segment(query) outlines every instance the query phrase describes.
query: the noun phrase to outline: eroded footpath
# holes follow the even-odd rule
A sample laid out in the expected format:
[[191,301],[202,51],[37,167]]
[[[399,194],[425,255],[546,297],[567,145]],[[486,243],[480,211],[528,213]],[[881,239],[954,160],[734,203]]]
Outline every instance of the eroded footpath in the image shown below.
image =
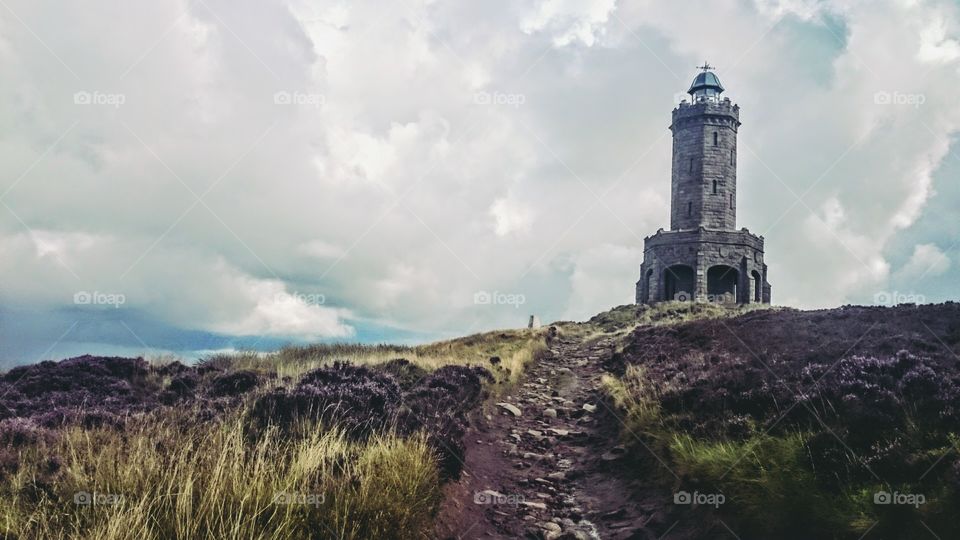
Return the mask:
[[662,494],[644,494],[645,487],[631,484],[619,471],[625,452],[619,441],[620,420],[602,399],[601,387],[602,366],[615,347],[612,338],[586,343],[573,338],[561,337],[549,341],[549,352],[528,368],[522,380],[510,393],[493,400],[477,413],[467,434],[463,477],[447,486],[435,533],[436,538],[637,539],[656,538],[669,526],[662,511]]

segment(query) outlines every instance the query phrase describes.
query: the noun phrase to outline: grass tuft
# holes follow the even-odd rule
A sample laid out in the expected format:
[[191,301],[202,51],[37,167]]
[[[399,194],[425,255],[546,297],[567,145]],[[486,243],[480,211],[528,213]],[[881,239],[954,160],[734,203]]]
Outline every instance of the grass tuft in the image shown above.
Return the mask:
[[[341,432],[314,425],[301,438],[283,438],[272,428],[255,441],[248,440],[239,415],[226,421],[184,428],[170,414],[142,420],[122,432],[106,429],[69,428],[47,448],[42,446],[21,457],[20,469],[4,483],[0,496],[0,520],[6,536],[21,538],[93,538],[109,540],[177,538],[409,538],[427,531],[440,496],[436,459],[422,435],[403,439],[387,433],[362,443],[348,440]],[[60,468],[51,476],[47,456],[59,456]]]

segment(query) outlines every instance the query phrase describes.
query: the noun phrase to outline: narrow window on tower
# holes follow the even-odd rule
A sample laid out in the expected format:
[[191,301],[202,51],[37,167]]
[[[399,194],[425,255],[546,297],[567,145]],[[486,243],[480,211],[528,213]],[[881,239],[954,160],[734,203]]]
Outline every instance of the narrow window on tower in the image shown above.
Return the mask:
[[730,195],[730,208],[733,209],[734,209],[734,195],[732,192]]
[[734,165],[734,152],[732,149],[730,152],[730,165]]
[[694,158],[690,158],[689,167],[689,172],[693,173]]
[[692,202],[688,202],[687,213],[689,218],[692,214]]
[[713,194],[717,194],[718,192],[718,182],[715,178],[713,181]]
[[714,132],[713,135],[713,145],[716,146],[718,145],[718,132]]

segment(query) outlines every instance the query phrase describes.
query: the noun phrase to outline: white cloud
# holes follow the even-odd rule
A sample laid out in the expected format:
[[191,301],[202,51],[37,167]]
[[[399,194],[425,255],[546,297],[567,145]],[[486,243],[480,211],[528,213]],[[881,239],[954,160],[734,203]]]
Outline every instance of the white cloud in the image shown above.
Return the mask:
[[949,37],[947,31],[947,22],[944,17],[938,15],[933,17],[929,24],[920,31],[920,47],[917,55],[921,61],[935,63],[948,63],[960,58],[960,41],[954,38]]
[[928,276],[938,276],[943,274],[950,268],[951,260],[942,250],[935,245],[931,244],[916,244],[913,253],[907,263],[897,271],[897,277],[901,279],[921,279]]
[[555,46],[561,47],[577,42],[591,47],[604,32],[606,23],[615,8],[616,0],[538,0],[531,11],[520,21],[523,32],[532,33],[547,30],[552,34],[552,40]]
[[232,281],[237,293],[251,304],[243,318],[225,320],[210,325],[209,329],[230,335],[253,335],[264,334],[274,336],[295,336],[310,339],[318,339],[326,337],[344,338],[353,335],[353,329],[341,321],[342,317],[350,315],[346,310],[333,309],[312,303],[325,298],[321,294],[314,295],[287,291],[283,283],[273,280],[258,280],[243,276],[234,276]]
[[333,244],[322,240],[312,240],[301,244],[298,248],[300,252],[309,256],[320,259],[336,258],[340,258],[347,255],[347,251],[339,246]]
[[499,198],[493,202],[490,208],[490,213],[493,217],[495,221],[494,227],[495,233],[499,236],[505,236],[512,233],[529,233],[533,222],[532,210],[527,206],[522,203],[506,198]]
[[638,279],[639,262],[642,258],[642,248],[627,247],[607,244],[603,244],[581,251],[573,262],[574,267],[570,279],[572,288],[567,308],[562,318],[566,320],[583,320],[597,313],[595,306],[601,304],[610,307],[632,303],[635,295],[634,282]]
[[[350,336],[360,324],[373,323],[436,334],[517,324],[516,312],[476,309],[471,300],[477,290],[522,291],[535,303],[530,280],[551,284],[550,313],[532,305],[544,319],[589,315],[630,298],[644,236],[668,225],[670,162],[669,118],[673,94],[685,90],[699,61],[714,62],[731,98],[740,103],[739,224],[765,236],[775,300],[805,307],[841,304],[889,279],[888,248],[897,235],[920,219],[934,193],[932,181],[960,124],[960,105],[955,98],[959,9],[948,2],[771,1],[691,3],[538,0],[484,3],[284,2],[167,2],[135,7],[117,0],[68,5],[50,0],[9,1],[17,16],[3,19],[0,61],[7,85],[0,87],[0,194],[19,219],[0,205],[0,295],[7,305],[62,309],[79,288],[125,292],[129,307],[181,328],[310,338]],[[78,90],[124,94],[120,108],[73,104]],[[324,305],[276,305],[270,296],[298,292],[324,294]],[[522,106],[475,102],[476,92],[524,95]],[[924,96],[921,106],[875,103],[877,92]],[[276,104],[277,91],[323,96],[322,104]]]
[[777,21],[788,15],[793,15],[805,20],[809,20],[814,19],[823,14],[823,12],[831,7],[831,3],[814,0],[755,0],[755,4],[760,12],[772,20]]
[[79,253],[90,248],[98,241],[97,237],[88,234],[51,231],[34,229],[30,231],[30,238],[33,242],[36,250],[36,254],[38,258],[52,257],[66,264],[66,260]]

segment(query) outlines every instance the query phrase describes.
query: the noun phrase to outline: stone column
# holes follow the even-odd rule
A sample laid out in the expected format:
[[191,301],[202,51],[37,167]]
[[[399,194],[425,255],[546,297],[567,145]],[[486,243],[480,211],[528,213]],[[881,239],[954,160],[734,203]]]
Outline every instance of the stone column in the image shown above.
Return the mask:
[[696,257],[695,270],[695,283],[694,300],[699,302],[706,301],[708,292],[707,283],[708,260],[703,251],[703,246],[699,246]]
[[664,269],[658,257],[652,262],[650,269],[654,270],[650,282],[650,300],[651,304],[663,301],[664,299],[662,278]]
[[750,303],[752,298],[750,284],[752,280],[749,271],[747,257],[742,257],[739,270],[737,292],[738,294],[737,303],[744,304]]

